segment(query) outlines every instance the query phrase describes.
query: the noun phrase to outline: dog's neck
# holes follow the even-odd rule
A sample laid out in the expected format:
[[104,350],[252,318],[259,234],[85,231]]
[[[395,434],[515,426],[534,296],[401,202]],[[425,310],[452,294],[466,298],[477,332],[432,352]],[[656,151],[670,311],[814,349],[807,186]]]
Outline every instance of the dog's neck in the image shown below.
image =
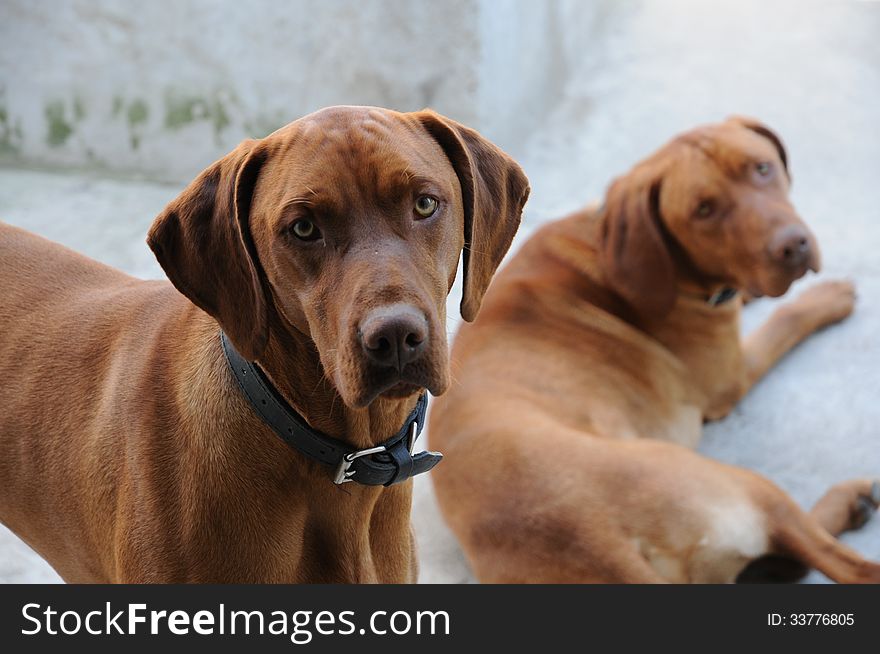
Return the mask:
[[709,275],[700,270],[681,244],[661,222],[664,240],[672,257],[675,273],[676,292],[678,296],[714,306],[731,298],[731,293],[735,295],[739,291],[730,282],[720,277]]
[[713,306],[719,306],[726,303],[734,298],[739,291],[737,288],[723,282],[715,280],[709,281],[698,281],[687,278],[679,278],[677,286],[678,296]]
[[[576,276],[568,283],[579,301],[584,301],[633,325],[650,330],[651,325],[646,325],[644,320],[635,309],[627,304],[609,288],[604,278],[599,247],[602,231],[601,215],[593,206],[547,228],[548,236],[544,238],[551,245],[547,250],[547,274],[552,274],[562,279],[559,272],[553,272],[548,268],[560,265]],[[712,306],[710,301],[728,286],[723,280],[706,276],[696,270],[687,258],[677,254],[674,258],[677,292],[687,306],[699,309]]]
[[376,398],[368,407],[357,409],[346,406],[321,363],[319,354],[312,339],[296,330],[275,324],[270,332],[269,344],[257,363],[285,399],[312,427],[330,436],[347,442],[358,448],[367,448],[386,440],[396,433],[412,411],[418,399],[418,393],[403,399]]
[[[409,521],[412,483],[387,487],[356,484],[332,485],[333,471],[293,451],[262,420],[240,391],[222,348],[218,322],[178,295],[182,309],[168,326],[167,366],[179,368],[179,387],[172,392],[185,395],[185,406],[192,408],[176,417],[187,425],[165,431],[168,439],[185,439],[177,445],[198,468],[197,483],[184,485],[187,494],[186,505],[214,510],[214,501],[204,505],[204,497],[238,497],[237,493],[260,492],[255,502],[232,502],[228,519],[246,529],[268,530],[275,543],[289,541],[292,553],[318,547],[328,556],[326,569],[299,572],[319,581],[414,581],[413,558]],[[381,409],[375,404],[358,412],[346,408],[319,365],[314,347],[307,339],[272,336],[268,348],[258,362],[283,396],[314,428],[360,448],[391,437],[409,413],[408,400],[397,401],[395,425],[383,424],[374,414]],[[310,526],[303,536],[303,523]]]

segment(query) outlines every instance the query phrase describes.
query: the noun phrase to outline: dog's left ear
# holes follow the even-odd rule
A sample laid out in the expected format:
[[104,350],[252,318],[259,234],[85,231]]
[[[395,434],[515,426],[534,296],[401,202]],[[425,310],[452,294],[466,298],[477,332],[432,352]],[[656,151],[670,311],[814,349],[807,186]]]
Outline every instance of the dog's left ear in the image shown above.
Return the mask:
[[195,304],[216,319],[237,350],[248,360],[257,360],[268,342],[268,306],[255,247],[249,229],[250,206],[259,172],[268,155],[258,141],[245,141],[229,154],[202,172],[156,219],[150,229],[147,242],[173,285]]
[[604,218],[603,237],[600,251],[608,285],[639,315],[649,318],[661,318],[672,310],[676,297],[675,269],[659,211],[661,183],[660,178],[646,179],[642,176],[630,174],[614,181],[607,192],[603,210]]
[[762,136],[771,142],[775,147],[781,160],[787,176],[791,182],[791,174],[789,169],[787,151],[780,137],[774,131],[764,124],[756,119],[743,116],[733,116],[728,119],[732,123],[738,124]]
[[431,111],[420,111],[415,117],[443,149],[452,164],[460,183],[464,208],[464,288],[460,314],[467,321],[473,321],[476,317],[484,294],[494,273],[510,246],[521,220],[522,212],[530,191],[528,180],[519,165],[501,150],[473,130]]

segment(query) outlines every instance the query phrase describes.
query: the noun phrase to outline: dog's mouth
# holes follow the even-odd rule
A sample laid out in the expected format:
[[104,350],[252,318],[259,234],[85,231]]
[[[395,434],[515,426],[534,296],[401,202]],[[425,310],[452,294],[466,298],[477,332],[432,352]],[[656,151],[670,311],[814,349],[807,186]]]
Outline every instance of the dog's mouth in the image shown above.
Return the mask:
[[361,371],[352,376],[347,384],[343,381],[339,388],[344,401],[352,407],[366,407],[379,397],[387,399],[404,399],[427,389],[434,395],[438,395],[445,391],[447,385],[443,371],[446,367],[436,365],[426,359],[415,365],[406,366],[400,371],[393,369],[370,366],[363,367]]
[[364,388],[374,399],[379,396],[390,399],[401,399],[417,393],[426,388],[436,392],[435,375],[431,373],[435,368],[426,361],[417,365],[407,366],[401,371],[385,369],[367,371]]
[[818,262],[813,258],[795,267],[783,267],[776,265],[771,265],[765,274],[758,278],[747,282],[741,286],[754,298],[763,297],[780,297],[788,291],[792,284],[803,277],[809,272],[818,272],[819,268]]
[[402,399],[408,397],[421,391],[422,387],[418,385],[406,382],[400,382],[380,393],[380,396],[389,399]]

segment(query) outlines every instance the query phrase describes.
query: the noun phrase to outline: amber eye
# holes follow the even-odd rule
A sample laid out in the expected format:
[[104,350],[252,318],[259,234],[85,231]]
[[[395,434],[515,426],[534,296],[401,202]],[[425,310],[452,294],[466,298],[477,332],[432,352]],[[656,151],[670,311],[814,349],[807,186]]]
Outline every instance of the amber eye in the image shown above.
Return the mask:
[[769,176],[772,170],[771,164],[767,162],[760,162],[756,164],[755,169],[758,175],[762,177],[766,177]]
[[305,241],[313,241],[319,239],[321,236],[321,232],[311,220],[302,219],[295,222],[292,226],[291,230],[298,239]]
[[710,200],[703,200],[698,205],[695,213],[697,217],[703,218],[707,218],[711,216],[715,211],[715,207],[714,203]]
[[439,204],[437,199],[427,195],[422,195],[417,198],[414,209],[418,215],[424,218],[432,216],[436,211]]

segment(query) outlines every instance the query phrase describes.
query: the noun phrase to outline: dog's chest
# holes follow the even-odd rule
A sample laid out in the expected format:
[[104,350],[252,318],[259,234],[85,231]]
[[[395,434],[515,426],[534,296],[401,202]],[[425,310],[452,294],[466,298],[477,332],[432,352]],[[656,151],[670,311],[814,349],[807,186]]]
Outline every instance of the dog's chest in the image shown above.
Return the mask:
[[[745,389],[745,366],[740,343],[738,308],[722,309],[712,309],[701,307],[673,317],[656,336],[683,365],[681,382],[686,389],[687,402],[700,411],[700,422],[704,418],[710,420],[724,417],[741,398]],[[687,414],[692,408],[684,407],[682,413]]]
[[697,446],[701,438],[702,428],[702,409],[694,404],[679,404],[675,408],[669,418],[660,425],[651,437],[671,442],[693,449]]

